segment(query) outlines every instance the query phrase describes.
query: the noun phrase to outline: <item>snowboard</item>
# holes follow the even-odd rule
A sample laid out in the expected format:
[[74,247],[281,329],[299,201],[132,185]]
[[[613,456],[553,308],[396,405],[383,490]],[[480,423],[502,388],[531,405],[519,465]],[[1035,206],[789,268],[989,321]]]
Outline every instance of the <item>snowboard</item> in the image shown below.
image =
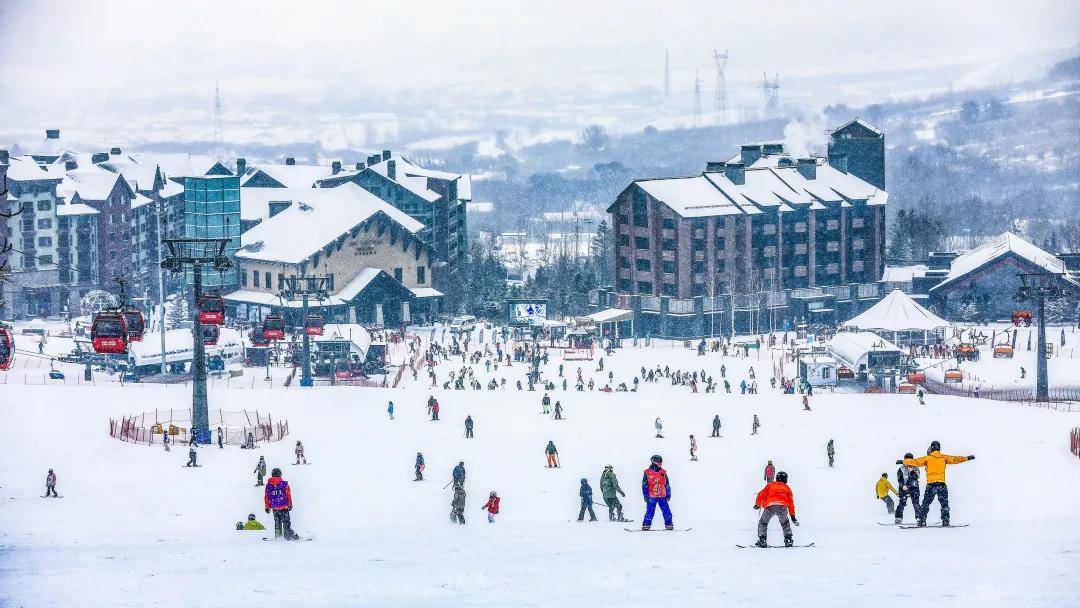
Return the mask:
[[[281,541],[284,542],[307,541],[315,540],[311,537],[299,537],[291,541]],[[274,537],[262,537],[262,541],[277,541],[282,539]]]
[[52,496],[42,495],[41,498],[63,498],[63,495]]
[[[765,548],[805,548],[814,547],[816,543],[811,543],[807,544],[797,544],[790,547],[787,547],[783,545],[769,545]],[[736,544],[735,546],[738,548],[762,548],[752,544],[750,545],[742,545]]]
[[919,526],[916,524],[901,524],[899,527],[902,529],[933,528],[958,528],[967,527],[971,524],[952,524],[949,526],[944,526],[940,524],[929,524],[925,526]]
[[635,529],[629,528],[625,528],[623,529],[629,532],[687,532],[693,530],[693,528],[667,530],[664,528],[653,528],[649,530],[643,530],[639,528]]
[[905,525],[903,524],[898,524],[894,522],[878,522],[877,521],[878,525],[884,526],[895,527]]
[[202,466],[203,465],[199,465],[195,464],[197,465],[183,465],[182,468],[197,468]]

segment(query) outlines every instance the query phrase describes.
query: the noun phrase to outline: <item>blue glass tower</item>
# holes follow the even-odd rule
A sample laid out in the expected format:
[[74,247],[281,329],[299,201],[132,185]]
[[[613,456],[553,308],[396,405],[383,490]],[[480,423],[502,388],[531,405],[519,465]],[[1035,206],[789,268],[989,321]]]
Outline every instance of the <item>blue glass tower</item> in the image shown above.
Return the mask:
[[[240,197],[239,176],[224,175],[220,176],[186,177],[184,181],[184,206],[185,236],[189,238],[230,238],[224,253],[234,262],[233,267],[221,274],[208,268],[203,271],[203,289],[216,289],[226,293],[240,285],[234,256],[240,247]],[[189,285],[193,281],[188,269],[186,278]]]

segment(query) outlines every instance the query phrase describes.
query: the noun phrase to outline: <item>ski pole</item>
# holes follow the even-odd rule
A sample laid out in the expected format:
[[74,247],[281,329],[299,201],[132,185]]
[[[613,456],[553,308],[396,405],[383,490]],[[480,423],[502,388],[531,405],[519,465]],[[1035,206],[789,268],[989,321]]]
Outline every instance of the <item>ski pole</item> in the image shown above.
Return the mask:
[[452,479],[450,483],[449,481],[446,485],[444,485],[443,489],[445,489],[450,486],[453,482],[453,480]]

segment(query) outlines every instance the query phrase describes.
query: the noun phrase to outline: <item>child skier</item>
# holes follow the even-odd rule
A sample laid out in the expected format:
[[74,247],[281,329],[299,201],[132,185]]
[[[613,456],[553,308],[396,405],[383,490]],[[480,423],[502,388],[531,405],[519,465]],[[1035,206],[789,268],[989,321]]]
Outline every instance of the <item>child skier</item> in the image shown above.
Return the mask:
[[551,407],[550,409],[551,401],[550,397],[546,392],[542,399],[542,414],[551,414]]
[[767,532],[769,523],[773,517],[778,517],[783,531],[785,547],[791,547],[794,543],[790,524],[800,525],[795,516],[795,509],[792,491],[787,484],[788,478],[787,473],[782,471],[776,474],[776,480],[767,484],[758,494],[754,506],[754,510],[763,510],[758,523],[758,540],[754,545],[763,548],[767,547]]
[[387,409],[388,415],[390,420],[394,420],[394,411],[395,407],[392,401],[390,401],[389,400]]
[[885,503],[887,511],[890,515],[894,513],[894,503],[892,499],[888,494],[890,491],[894,494],[899,495],[897,491],[888,480],[887,473],[883,473],[876,484],[875,489],[876,497]]
[[256,518],[255,514],[249,514],[246,522],[242,524],[238,523],[237,528],[238,530],[251,531],[259,531],[267,529]]
[[[909,498],[917,518],[919,507],[920,490],[919,483],[919,470],[913,466],[903,465],[897,469],[897,476],[899,488],[899,501],[895,513],[895,523],[898,524],[902,523],[904,510]],[[904,459],[910,459],[914,458],[911,453],[906,453]]]
[[827,455],[830,469],[834,464],[835,451],[834,444],[834,440],[830,439],[827,445]]
[[499,512],[500,499],[495,491],[491,491],[487,502],[481,509],[487,511],[488,523],[494,523],[495,517]]
[[275,532],[275,538],[282,537],[286,540],[298,540],[298,535],[291,529],[291,510],[293,506],[290,487],[287,481],[283,480],[281,470],[275,467],[271,472],[271,476],[267,481],[264,492],[264,504],[266,513],[273,513]]
[[463,487],[466,479],[466,473],[463,461],[459,461],[458,465],[452,470],[452,482],[455,487]]
[[56,490],[57,477],[52,469],[49,468],[46,479],[46,492],[45,497],[58,497]]
[[589,521],[593,522],[598,520],[593,509],[593,504],[592,499],[593,495],[593,491],[586,478],[582,478],[580,481],[579,497],[580,495],[580,509],[577,521],[581,523],[584,519],[584,515],[587,509],[590,517]]
[[616,476],[613,471],[613,465],[606,465],[602,475],[600,485],[604,501],[609,513],[609,521],[626,521],[623,516],[622,505],[616,494],[622,495],[625,498],[625,492],[621,489]]
[[558,453],[553,441],[550,440],[545,448],[545,452],[547,461],[547,468],[554,468],[559,466],[558,459]]
[[694,435],[689,435],[690,445],[690,457],[691,461],[697,461],[698,459],[696,455],[697,447],[697,443]]
[[753,417],[752,428],[752,435],[758,434],[758,429],[760,426],[759,418],[755,413]]
[[417,452],[415,463],[415,481],[419,481],[423,480],[423,471],[425,467],[424,457],[421,452]]
[[264,482],[263,480],[266,474],[267,466],[265,462],[264,456],[260,456],[259,460],[253,472],[254,472],[257,478],[256,486],[263,486]]
[[767,464],[764,469],[764,480],[768,483],[772,483],[775,478],[775,468],[772,461],[768,460]]
[[916,512],[918,527],[925,527],[928,511],[935,498],[939,500],[943,527],[950,527],[950,511],[948,501],[948,491],[945,479],[945,474],[947,465],[959,464],[974,459],[975,455],[963,456],[944,455],[940,451],[940,442],[932,441],[929,447],[927,456],[915,459],[909,458],[898,460],[895,464],[903,464],[907,466],[926,468],[926,484],[922,504]]
[[197,453],[194,447],[189,447],[189,459],[185,465],[185,467],[197,467]]
[[223,449],[223,431],[221,427],[217,427],[217,432],[216,432],[219,449]]
[[554,420],[561,420],[562,416],[563,408],[560,401],[556,401],[554,408]]
[[294,449],[296,460],[295,465],[307,464],[302,443],[298,440]]
[[662,467],[662,457],[654,454],[651,458],[651,464],[644,472],[642,480],[642,489],[643,497],[646,503],[646,511],[642,524],[642,531],[650,530],[656,507],[659,506],[664,518],[666,530],[674,530],[672,515],[668,504],[671,496],[670,483],[667,473]]
[[656,430],[655,438],[663,438],[662,431],[663,425],[661,420],[658,416],[654,421],[654,426]]

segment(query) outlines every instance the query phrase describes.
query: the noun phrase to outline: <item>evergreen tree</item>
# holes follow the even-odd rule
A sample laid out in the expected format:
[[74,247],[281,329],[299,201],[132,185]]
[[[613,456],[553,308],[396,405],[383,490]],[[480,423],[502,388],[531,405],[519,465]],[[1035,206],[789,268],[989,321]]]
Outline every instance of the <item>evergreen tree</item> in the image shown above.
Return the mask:
[[592,239],[592,264],[596,282],[600,285],[611,285],[613,280],[612,271],[613,249],[613,240],[611,230],[605,219],[600,222]]

